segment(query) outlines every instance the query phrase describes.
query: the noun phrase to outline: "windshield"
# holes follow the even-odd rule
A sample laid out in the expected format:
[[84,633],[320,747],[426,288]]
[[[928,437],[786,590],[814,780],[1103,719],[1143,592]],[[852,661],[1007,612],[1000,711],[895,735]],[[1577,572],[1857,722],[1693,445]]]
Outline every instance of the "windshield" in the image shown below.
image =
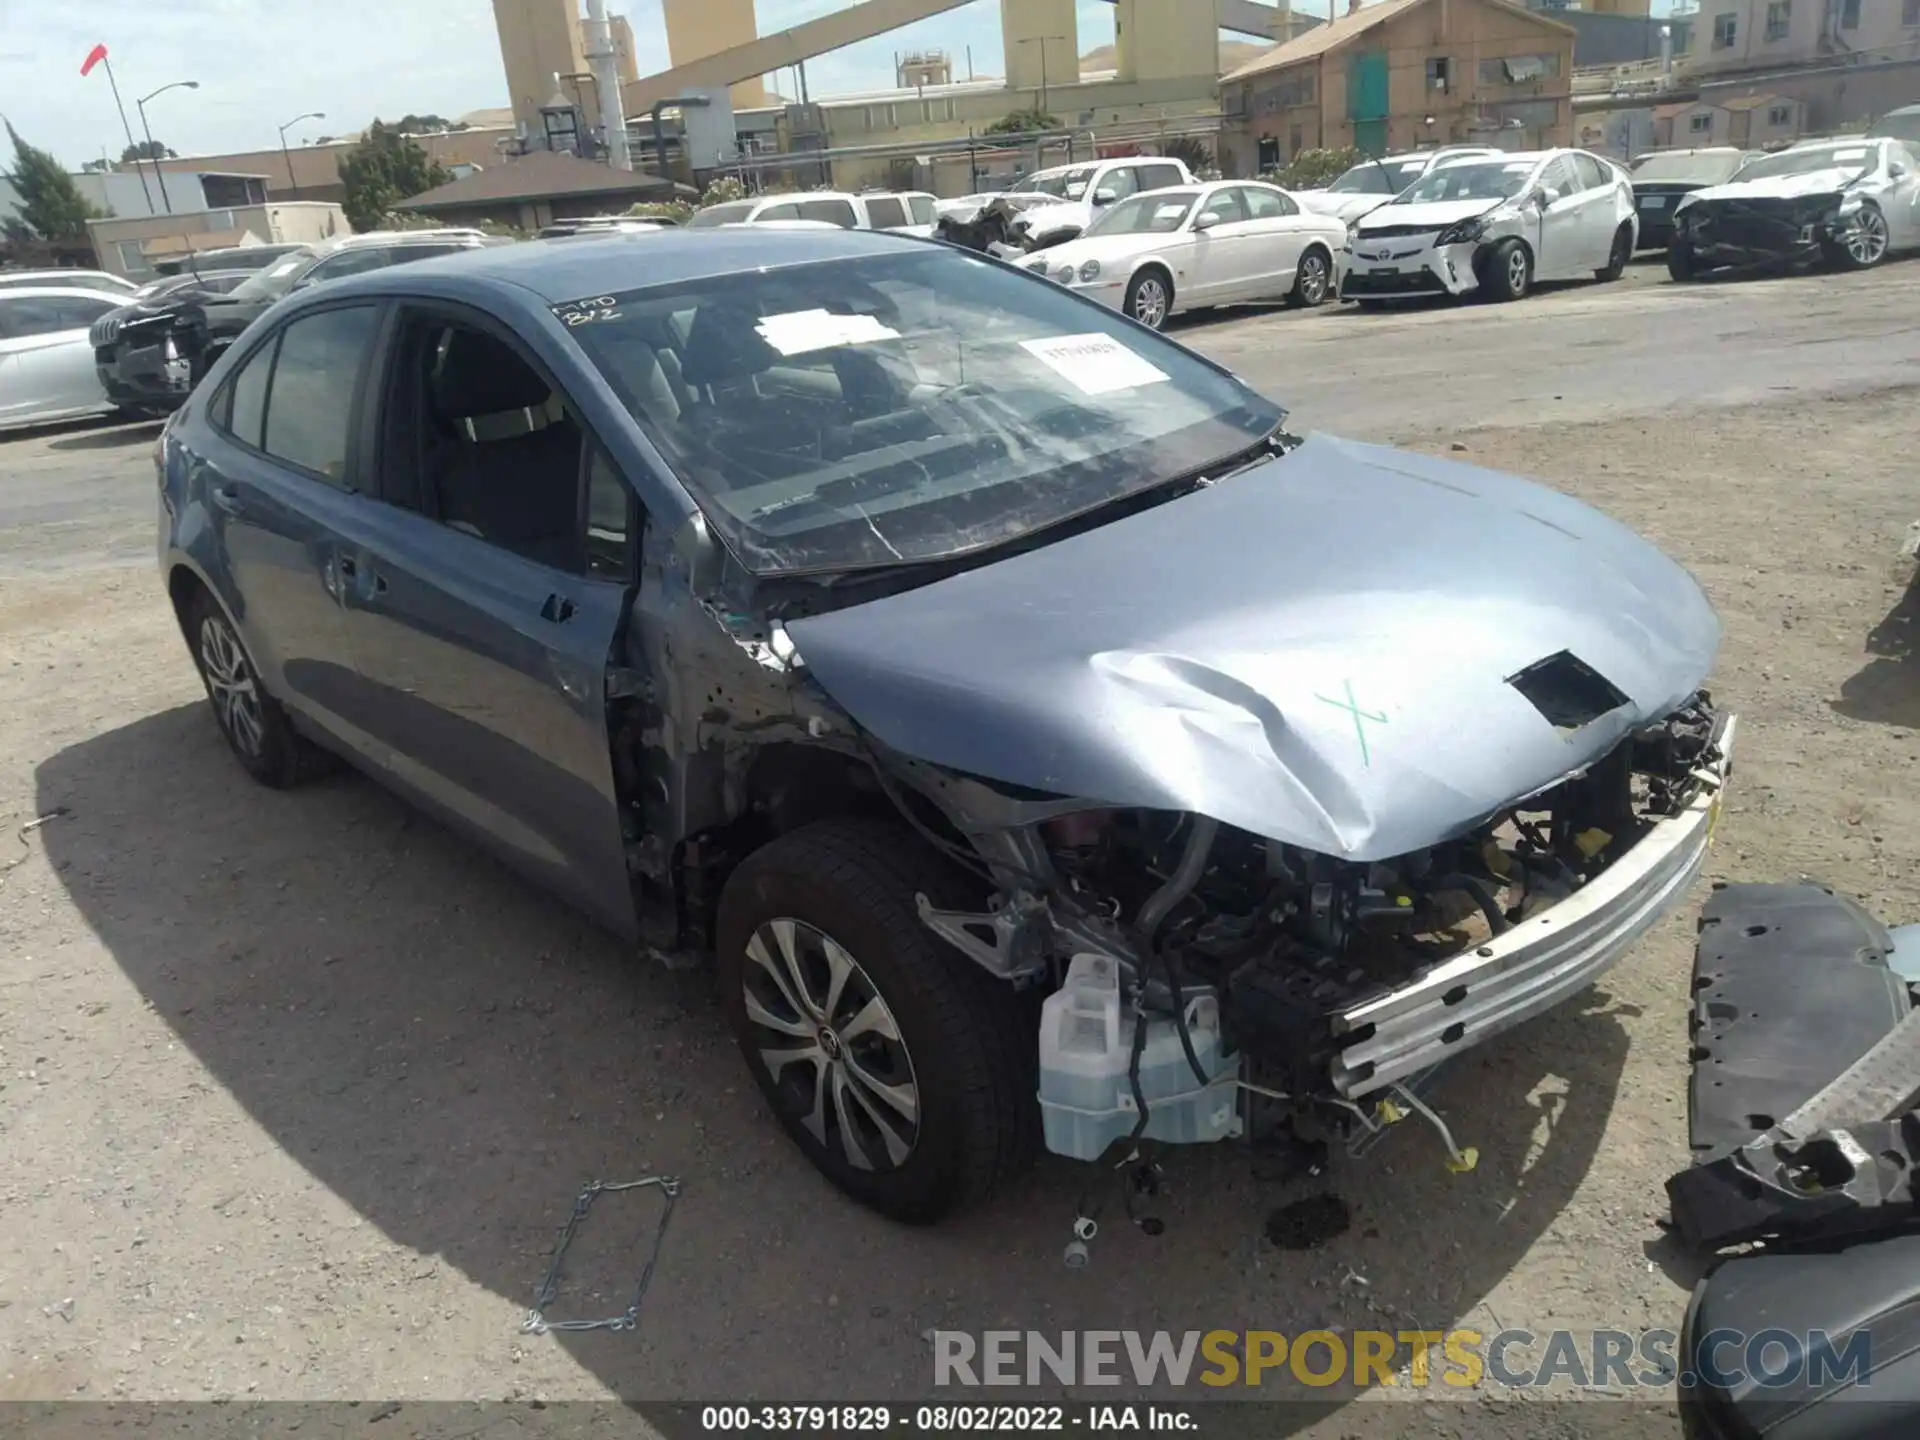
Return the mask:
[[1494,201],[1513,197],[1524,191],[1538,164],[1532,160],[1518,161],[1458,162],[1441,166],[1429,172],[1389,203],[1412,204],[1460,200],[1479,200]]
[[1082,233],[1082,238],[1122,234],[1171,233],[1179,230],[1197,200],[1197,192],[1189,191],[1163,190],[1135,196],[1114,205],[1102,212]]
[[1420,176],[1428,162],[1422,158],[1406,161],[1367,162],[1348,170],[1327,187],[1331,193],[1392,195],[1398,193]]
[[314,258],[310,253],[300,252],[286,256],[248,278],[231,292],[232,298],[243,301],[269,299],[277,299],[288,291],[297,275]]
[[685,223],[688,228],[706,228],[747,221],[756,207],[757,201],[749,200],[714,205],[693,214]]
[[1858,144],[1845,144],[1794,148],[1754,160],[1739,170],[1734,178],[1740,181],[1807,175],[1830,169],[1839,169],[1856,176],[1874,167],[1879,161],[1878,147]]
[[1077,201],[1083,198],[1095,172],[1095,166],[1082,166],[1065,170],[1037,173],[1013,186],[1010,194],[1040,194]]
[[1716,185],[1728,180],[1746,159],[1745,153],[1737,150],[1714,150],[1712,151],[1655,153],[1641,157],[1632,167],[1630,177],[1633,182],[1692,182],[1704,185]]
[[936,249],[754,270],[556,305],[554,310],[697,500],[715,530],[748,568],[760,574],[830,572],[951,557],[1011,540],[1247,449],[1278,426],[1282,410],[1175,345],[1061,289],[964,251]]

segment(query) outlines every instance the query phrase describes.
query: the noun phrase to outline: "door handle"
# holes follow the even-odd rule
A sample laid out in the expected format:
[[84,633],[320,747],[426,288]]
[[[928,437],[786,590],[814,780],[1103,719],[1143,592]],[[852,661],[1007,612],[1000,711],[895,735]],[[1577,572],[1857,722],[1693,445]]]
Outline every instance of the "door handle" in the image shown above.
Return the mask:
[[548,596],[540,612],[541,618],[550,623],[566,623],[575,611],[574,602],[556,592]]
[[209,493],[212,504],[227,515],[240,515],[244,509],[237,486],[226,485],[213,487]]

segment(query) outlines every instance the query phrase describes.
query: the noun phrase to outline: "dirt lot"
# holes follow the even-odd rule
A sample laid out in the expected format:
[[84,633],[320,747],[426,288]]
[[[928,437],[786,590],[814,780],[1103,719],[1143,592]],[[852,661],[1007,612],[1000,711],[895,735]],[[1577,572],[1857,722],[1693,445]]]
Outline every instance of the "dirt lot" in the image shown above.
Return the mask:
[[[1054,1161],[988,1210],[931,1233],[889,1227],[841,1201],[783,1141],[735,1059],[706,977],[640,967],[609,939],[364,781],[345,776],[290,795],[250,786],[223,751],[150,568],[150,429],[0,439],[0,575],[0,1234],[0,1398],[898,1398],[930,1389],[929,1328],[1566,1327],[1677,1325],[1692,1270],[1659,1237],[1660,1179],[1684,1161],[1684,1022],[1691,914],[1675,915],[1586,1000],[1460,1062],[1437,1096],[1480,1168],[1450,1176],[1432,1136],[1411,1126],[1328,1182],[1354,1205],[1353,1228],[1318,1252],[1281,1253],[1262,1234],[1282,1191],[1226,1150],[1171,1155],[1162,1237],[1110,1225],[1083,1273],[1060,1264],[1082,1171]],[[1382,375],[1419,372],[1401,407],[1331,404],[1361,381],[1298,368],[1297,419],[1548,479],[1638,528],[1695,570],[1727,624],[1716,695],[1743,714],[1738,776],[1712,872],[1732,879],[1826,878],[1892,919],[1920,918],[1920,605],[1895,546],[1920,509],[1912,462],[1916,390],[1894,388],[1915,332],[1887,322],[1877,362],[1854,361],[1842,396],[1818,363],[1728,378],[1746,351],[1730,315],[1772,314],[1830,346],[1920,288],[1912,265],[1853,282],[1795,281],[1697,300],[1686,330],[1657,331],[1647,281],[1492,311],[1383,318],[1374,338],[1355,315],[1238,318],[1182,332],[1262,385],[1302,352]],[[659,1171],[687,1184],[637,1336],[522,1337],[518,1326],[579,1182]],[[607,1200],[578,1248],[582,1313],[619,1310],[652,1202]],[[1527,362],[1473,394],[1448,369],[1500,376],[1526,344],[1563,356],[1556,374]],[[1621,377],[1613,404],[1578,368],[1588,342]],[[1445,395],[1454,415],[1497,417],[1502,428],[1439,430]],[[1694,393],[1646,377],[1691,362],[1704,378]],[[1377,1433],[1362,1405],[1314,1430]],[[1533,389],[1552,385],[1582,403],[1536,414]]]

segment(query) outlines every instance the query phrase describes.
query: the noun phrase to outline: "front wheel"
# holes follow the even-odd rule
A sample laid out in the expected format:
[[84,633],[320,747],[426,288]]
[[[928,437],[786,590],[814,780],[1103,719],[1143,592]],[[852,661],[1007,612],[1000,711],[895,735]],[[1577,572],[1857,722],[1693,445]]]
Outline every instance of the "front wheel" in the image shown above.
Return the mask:
[[1170,280],[1163,271],[1151,267],[1136,274],[1129,283],[1124,298],[1125,313],[1131,318],[1156,330],[1163,330],[1171,311],[1173,291]]
[[729,879],[719,907],[717,971],[728,1019],[747,1065],[784,1129],[816,1168],[851,1197],[898,1221],[926,1224],[981,1201],[1038,1151],[1037,1012],[1006,986],[936,939],[918,917],[915,895],[952,896],[956,870],[896,824],[835,819],[791,832],[750,855]]
[[1633,249],[1632,229],[1630,223],[1623,223],[1616,231],[1612,242],[1607,265],[1595,272],[1596,281],[1611,282],[1620,279],[1631,257]]
[[1890,236],[1884,215],[1878,206],[1871,202],[1864,202],[1847,227],[1831,239],[1823,240],[1822,247],[1826,260],[1837,268],[1853,270],[1867,269],[1879,264],[1886,256],[1890,247]]
[[1509,238],[1498,243],[1487,258],[1483,270],[1483,288],[1491,299],[1501,302],[1513,301],[1524,297],[1530,289],[1533,267],[1531,254],[1519,240]]
[[1287,304],[1300,308],[1314,308],[1323,304],[1331,290],[1331,266],[1329,256],[1317,247],[1307,249],[1298,263],[1295,282],[1287,298]]
[[1671,280],[1684,283],[1691,281],[1698,276],[1698,264],[1692,248],[1677,240],[1670,244],[1667,254],[1667,266]]

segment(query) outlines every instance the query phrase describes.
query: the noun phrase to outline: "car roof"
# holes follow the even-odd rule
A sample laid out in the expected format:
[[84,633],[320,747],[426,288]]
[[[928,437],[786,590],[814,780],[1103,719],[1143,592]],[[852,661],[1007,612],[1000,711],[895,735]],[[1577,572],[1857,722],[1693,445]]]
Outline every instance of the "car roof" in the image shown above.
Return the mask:
[[924,251],[928,242],[891,233],[826,226],[817,228],[759,224],[686,230],[676,227],[661,230],[641,246],[622,234],[579,236],[567,245],[540,243],[468,250],[343,279],[325,287],[326,293],[408,293],[419,280],[434,277],[457,278],[480,286],[514,285],[551,304],[593,295],[675,284],[768,267]]
[[11,300],[29,298],[80,298],[94,300],[110,301],[122,306],[131,297],[120,294],[111,294],[84,286],[62,285],[11,286],[0,291],[0,299]]

